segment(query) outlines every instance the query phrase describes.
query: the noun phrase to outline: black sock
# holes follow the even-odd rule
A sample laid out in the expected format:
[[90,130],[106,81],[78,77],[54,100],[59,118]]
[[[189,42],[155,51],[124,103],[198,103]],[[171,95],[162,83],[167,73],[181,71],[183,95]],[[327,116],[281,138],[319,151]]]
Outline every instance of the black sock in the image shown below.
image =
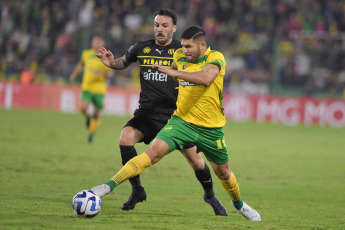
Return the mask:
[[[137,153],[134,147],[135,146],[126,146],[120,145],[120,149],[122,161],[123,166],[124,165],[131,159],[137,156]],[[132,186],[132,189],[135,190],[139,187],[139,188],[142,187],[139,174],[138,175],[134,177],[129,179],[130,182]]]
[[201,184],[205,192],[206,199],[207,198],[211,198],[213,196],[214,196],[213,186],[211,174],[209,169],[206,163],[205,162],[205,166],[203,170],[194,171],[197,178]]

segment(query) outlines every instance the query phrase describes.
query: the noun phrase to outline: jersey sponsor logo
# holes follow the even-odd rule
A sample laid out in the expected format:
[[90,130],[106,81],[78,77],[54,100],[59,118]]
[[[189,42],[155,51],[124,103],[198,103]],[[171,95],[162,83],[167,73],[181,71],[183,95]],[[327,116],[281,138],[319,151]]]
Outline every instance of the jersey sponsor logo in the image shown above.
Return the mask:
[[175,49],[169,49],[168,52],[170,55],[173,55],[175,51]]
[[181,80],[180,81],[180,85],[184,87],[187,86],[197,86],[197,84],[191,83],[187,81]]
[[185,70],[186,69],[186,65],[183,65],[182,68],[182,70]]
[[150,53],[151,52],[151,48],[150,47],[146,47],[143,49],[143,53]]
[[168,77],[167,74],[159,72],[160,71],[152,72],[152,71],[150,68],[148,71],[143,73],[143,76],[144,80],[153,81],[160,81],[160,82],[164,81],[166,82]]
[[160,54],[162,54],[163,50],[156,49],[155,51],[156,51]]
[[142,65],[151,65],[155,64],[163,66],[169,66],[170,68],[171,64],[171,61],[169,60],[156,59],[152,58],[144,58],[142,61]]

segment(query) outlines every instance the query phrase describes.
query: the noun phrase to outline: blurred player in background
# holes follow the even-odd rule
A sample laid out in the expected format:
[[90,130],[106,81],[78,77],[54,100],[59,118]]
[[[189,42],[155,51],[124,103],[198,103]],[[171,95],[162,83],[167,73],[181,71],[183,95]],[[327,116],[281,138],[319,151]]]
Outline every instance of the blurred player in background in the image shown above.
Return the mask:
[[[92,39],[92,48],[83,51],[82,53],[80,62],[78,63],[70,76],[70,81],[73,82],[78,75],[83,71],[84,71],[82,80],[80,100],[80,109],[81,113],[85,116],[86,120],[86,126],[89,130],[89,133],[87,141],[90,143],[93,141],[93,137],[97,130],[100,124],[100,113],[104,106],[104,98],[106,91],[107,86],[106,83],[106,78],[112,76],[112,71],[108,67],[104,66],[102,62],[97,58],[96,53],[100,47],[104,47],[105,43],[104,39],[99,35],[95,35]],[[88,108],[91,103],[94,107],[92,116],[88,114]]]
[[231,198],[231,203],[239,213],[243,215],[247,220],[256,221],[262,221],[259,213],[242,201],[238,184],[235,175],[230,169],[228,161],[229,159],[223,131],[226,121],[223,111],[222,105],[223,95],[223,83],[226,63],[223,54],[217,51],[211,50],[206,43],[206,33],[202,28],[195,26],[191,26],[184,31],[181,37],[182,49],[178,49],[175,53],[171,67],[155,65],[161,73],[166,73],[168,76],[179,80],[179,93],[177,101],[177,108],[172,117],[161,131],[157,135],[152,144],[147,150],[140,155],[132,159],[117,172],[113,178],[104,184],[91,188],[97,195],[103,196],[109,193],[117,186],[127,179],[139,174],[146,168],[158,162],[166,155],[174,150],[182,147],[187,143],[195,143],[198,149],[203,152],[212,166],[222,185]]
[[[130,64],[139,60],[140,64],[140,76],[141,90],[139,102],[139,108],[134,113],[134,117],[128,121],[121,132],[120,141],[120,149],[123,165],[137,155],[134,145],[139,142],[150,143],[171,117],[172,113],[176,108],[177,91],[178,83],[164,73],[162,73],[151,67],[154,63],[170,67],[172,62],[174,52],[181,47],[180,41],[174,40],[173,35],[176,30],[176,24],[177,16],[172,10],[166,9],[162,9],[155,12],[154,25],[154,29],[155,39],[137,42],[129,48],[126,54],[122,57],[115,59],[112,53],[104,48],[101,48],[99,58],[107,66],[116,70],[121,70],[127,68]],[[228,215],[226,210],[214,195],[212,179],[209,168],[203,160],[201,155],[196,153],[196,148],[194,144],[186,143],[178,148],[195,171],[195,175],[201,184],[204,190],[204,200],[212,206],[216,215]],[[129,179],[132,186],[132,192],[127,202],[122,205],[122,210],[129,210],[133,209],[137,203],[146,200],[147,195],[141,183],[139,175]]]

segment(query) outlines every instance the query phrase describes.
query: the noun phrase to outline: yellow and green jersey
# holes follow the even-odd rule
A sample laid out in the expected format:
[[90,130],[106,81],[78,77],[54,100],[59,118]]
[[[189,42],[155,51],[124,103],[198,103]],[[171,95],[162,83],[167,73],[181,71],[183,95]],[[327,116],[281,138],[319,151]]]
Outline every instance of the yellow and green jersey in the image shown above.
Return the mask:
[[106,92],[106,72],[110,70],[110,69],[103,64],[96,55],[95,51],[92,49],[86,49],[88,50],[84,50],[82,54],[81,61],[84,67],[84,70],[82,82],[82,87],[81,85],[82,90],[97,94],[105,94]]
[[209,46],[203,57],[192,63],[187,61],[186,57],[182,50],[182,48],[177,50],[174,55],[174,61],[179,71],[194,72],[202,71],[209,64],[217,64],[220,68],[220,73],[208,87],[201,85],[197,85],[180,79],[178,98],[177,99],[177,108],[173,114],[188,122],[201,127],[212,128],[217,128],[224,127],[226,120],[224,115],[222,106],[223,94],[223,81],[225,73],[225,67],[226,63],[223,54],[217,51],[211,50]]

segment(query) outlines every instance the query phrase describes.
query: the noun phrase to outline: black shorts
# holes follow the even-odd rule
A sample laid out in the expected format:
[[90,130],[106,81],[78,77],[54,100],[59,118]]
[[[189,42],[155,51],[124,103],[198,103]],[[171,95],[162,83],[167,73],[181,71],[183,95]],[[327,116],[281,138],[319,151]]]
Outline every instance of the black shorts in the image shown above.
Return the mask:
[[[141,109],[137,109],[134,113],[134,117],[126,123],[125,127],[129,126],[133,127],[137,129],[144,134],[144,138],[140,141],[138,142],[144,142],[145,144],[149,144],[156,136],[159,132],[166,124],[171,117],[170,115],[154,113],[146,110]],[[195,146],[195,144],[191,143],[186,143],[183,148],[186,149],[190,148]]]

